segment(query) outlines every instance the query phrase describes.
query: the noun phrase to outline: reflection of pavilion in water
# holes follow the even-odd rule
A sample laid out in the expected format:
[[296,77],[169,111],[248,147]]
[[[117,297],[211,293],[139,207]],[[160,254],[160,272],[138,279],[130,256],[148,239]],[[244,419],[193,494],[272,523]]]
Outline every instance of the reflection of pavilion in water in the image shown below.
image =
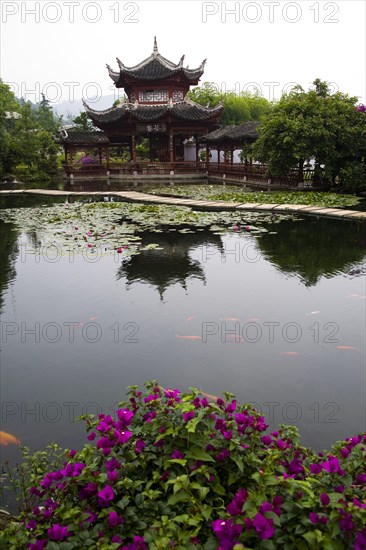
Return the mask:
[[117,273],[117,279],[125,278],[127,290],[133,283],[146,283],[158,289],[161,300],[167,288],[178,283],[187,293],[187,279],[192,278],[200,280],[206,285],[206,280],[203,267],[199,261],[191,258],[190,253],[198,247],[203,246],[215,247],[222,252],[223,248],[221,237],[207,230],[191,233],[181,233],[174,231],[161,233],[142,233],[141,249],[153,243],[159,245],[159,249],[142,250],[139,254],[133,256],[120,267]]

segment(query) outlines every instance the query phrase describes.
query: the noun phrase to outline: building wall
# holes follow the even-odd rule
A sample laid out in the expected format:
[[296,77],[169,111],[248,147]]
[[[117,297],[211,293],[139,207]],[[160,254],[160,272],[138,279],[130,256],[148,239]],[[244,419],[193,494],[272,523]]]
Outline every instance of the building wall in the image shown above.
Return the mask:
[[[184,161],[196,161],[196,151],[195,144],[184,144]],[[216,150],[212,150],[211,152],[210,162],[217,163],[218,161],[218,153]],[[235,150],[233,160],[234,163],[240,163],[239,155],[242,150]],[[220,151],[220,162],[224,162],[224,155],[223,151]],[[198,151],[201,152],[207,149],[203,148]]]

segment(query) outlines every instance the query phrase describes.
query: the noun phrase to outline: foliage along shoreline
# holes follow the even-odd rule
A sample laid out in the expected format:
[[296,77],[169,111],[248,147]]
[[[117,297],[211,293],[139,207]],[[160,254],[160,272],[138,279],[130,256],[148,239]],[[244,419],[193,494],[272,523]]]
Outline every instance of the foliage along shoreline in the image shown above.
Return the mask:
[[165,389],[152,380],[143,391],[137,386],[128,387],[129,400],[120,404],[115,418],[109,415],[85,416],[88,443],[80,450],[62,450],[55,445],[31,455],[25,448],[25,460],[20,470],[23,511],[17,523],[12,523],[0,536],[0,543],[11,549],[52,550],[86,548],[136,550],[173,548],[177,550],[189,549],[221,550],[262,549],[364,549],[366,545],[366,434],[359,434],[333,445],[330,451],[316,452],[300,445],[296,427],[282,425],[268,434],[266,420],[249,405],[240,405],[232,394],[224,393],[223,399],[207,395],[194,388],[183,394],[176,389]]

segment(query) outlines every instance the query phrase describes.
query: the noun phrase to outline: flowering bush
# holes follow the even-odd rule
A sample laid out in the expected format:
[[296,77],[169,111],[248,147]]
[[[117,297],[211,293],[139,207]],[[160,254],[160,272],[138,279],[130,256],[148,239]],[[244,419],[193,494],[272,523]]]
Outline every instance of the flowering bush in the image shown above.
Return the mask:
[[319,453],[300,446],[296,428],[283,426],[269,434],[264,418],[248,405],[240,405],[229,393],[211,402],[195,388],[182,396],[178,390],[164,389],[154,381],[146,384],[145,393],[135,386],[129,388],[129,401],[121,403],[114,419],[111,415],[86,416],[88,443],[79,451],[65,451],[62,460],[41,461],[31,474],[30,487],[31,507],[22,513],[19,522],[10,525],[0,539],[9,549],[26,548],[33,550],[75,549],[86,548],[136,550],[173,548],[177,549],[238,550],[246,548],[331,549],[354,548],[358,550],[366,548],[366,434],[358,435],[335,444],[330,452]]

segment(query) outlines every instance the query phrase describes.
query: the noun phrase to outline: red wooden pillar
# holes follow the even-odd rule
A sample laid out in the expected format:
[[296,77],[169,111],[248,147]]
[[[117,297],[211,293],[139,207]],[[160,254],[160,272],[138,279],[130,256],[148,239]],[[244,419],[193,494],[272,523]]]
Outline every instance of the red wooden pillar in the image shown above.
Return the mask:
[[136,163],[136,140],[135,131],[134,128],[131,134],[131,161],[134,163]]
[[107,146],[106,149],[106,155],[107,169],[109,170],[110,154],[109,150],[109,146]]
[[198,164],[199,160],[199,147],[198,138],[199,137],[195,136],[196,152],[196,161]]
[[220,149],[218,146],[217,151],[218,159],[217,161],[219,165],[220,163]]
[[173,130],[171,127],[169,130],[169,154],[170,162],[173,163],[174,163],[175,158],[174,160],[175,155],[174,154],[174,141]]
[[233,156],[234,152],[235,151],[231,150],[231,164],[233,164]]

